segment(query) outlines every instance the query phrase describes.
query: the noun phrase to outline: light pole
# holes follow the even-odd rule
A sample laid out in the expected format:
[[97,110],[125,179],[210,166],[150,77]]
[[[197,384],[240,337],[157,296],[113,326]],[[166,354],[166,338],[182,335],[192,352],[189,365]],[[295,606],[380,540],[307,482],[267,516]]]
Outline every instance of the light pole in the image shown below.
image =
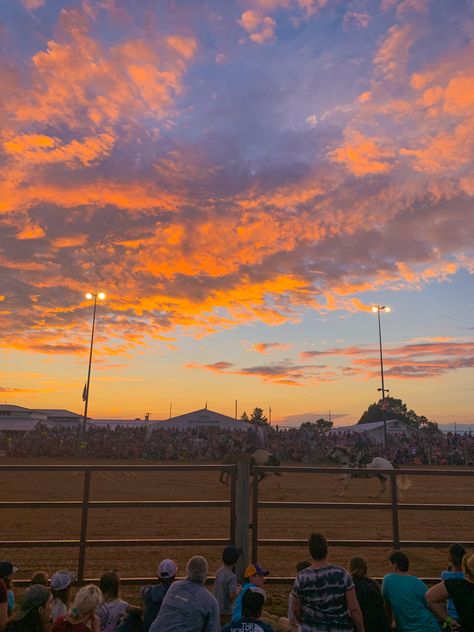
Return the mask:
[[94,299],[93,314],[91,335],[89,359],[87,379],[83,394],[84,405],[83,426],[83,436],[85,439],[86,431],[87,417],[89,397],[89,393],[91,370],[93,347],[95,328],[96,313],[97,303],[97,299],[104,300],[106,296],[103,292],[95,293],[88,292],[85,296],[89,300]]
[[388,389],[385,389],[384,380],[383,357],[382,344],[380,311],[391,312],[390,307],[377,305],[372,306],[372,311],[377,313],[378,319],[379,344],[380,360],[381,386],[379,390],[382,394],[382,407],[384,430],[384,453],[386,453],[387,445],[387,427],[385,393],[388,393]]

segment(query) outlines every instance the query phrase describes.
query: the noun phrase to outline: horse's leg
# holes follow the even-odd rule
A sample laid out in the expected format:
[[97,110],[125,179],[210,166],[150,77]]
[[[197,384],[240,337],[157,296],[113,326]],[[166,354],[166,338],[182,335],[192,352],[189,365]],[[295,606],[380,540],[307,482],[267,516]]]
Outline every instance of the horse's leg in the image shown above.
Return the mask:
[[344,475],[345,481],[342,492],[338,495],[341,497],[345,496],[346,490],[347,490],[349,485],[352,478],[352,477],[349,473],[348,475]]
[[378,498],[385,492],[386,486],[386,478],[382,476],[377,476],[378,479],[380,484],[380,489],[378,494],[371,495],[372,498]]
[[339,481],[345,480],[346,476],[347,475],[341,475],[336,479],[336,483],[335,484],[332,488],[332,492],[335,493],[338,486]]

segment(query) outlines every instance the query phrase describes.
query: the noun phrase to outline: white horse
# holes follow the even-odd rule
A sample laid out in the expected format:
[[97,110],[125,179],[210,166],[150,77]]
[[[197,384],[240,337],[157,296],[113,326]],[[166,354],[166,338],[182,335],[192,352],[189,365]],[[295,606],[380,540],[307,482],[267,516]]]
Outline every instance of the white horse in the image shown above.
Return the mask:
[[[334,447],[330,456],[341,464],[345,468],[383,469],[392,470],[394,469],[393,463],[382,457],[374,457],[368,464],[363,464],[364,456],[360,451],[357,456],[353,455],[350,451],[343,447]],[[377,477],[380,483],[380,491],[370,497],[379,498],[385,491],[387,482],[389,475],[371,473],[367,472],[367,474],[351,473],[343,474],[337,479],[332,491],[335,492],[339,481],[344,481],[344,487],[338,496],[344,496],[352,478],[357,477]],[[400,499],[404,498],[402,493],[411,487],[411,481],[402,475],[395,478]]]
[[[225,456],[221,461],[225,464],[235,464],[239,462],[249,462],[251,467],[256,466],[280,466],[280,462],[278,458],[269,451],[262,449],[258,449],[251,453],[240,451],[233,452]],[[223,469],[221,472],[219,481],[223,484],[227,486],[230,478],[230,473]],[[263,472],[259,472],[259,481],[263,480],[267,474]],[[282,472],[274,472],[275,475],[282,476]]]

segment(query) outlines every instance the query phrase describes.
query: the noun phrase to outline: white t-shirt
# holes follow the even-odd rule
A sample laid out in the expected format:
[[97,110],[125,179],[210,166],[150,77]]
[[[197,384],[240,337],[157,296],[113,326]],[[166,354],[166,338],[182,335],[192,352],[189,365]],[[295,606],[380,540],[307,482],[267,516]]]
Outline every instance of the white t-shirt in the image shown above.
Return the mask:
[[122,620],[129,604],[125,600],[117,599],[112,601],[102,602],[97,608],[96,613],[100,620],[100,632],[114,632]]
[[55,622],[57,618],[61,616],[65,616],[67,613],[67,607],[65,603],[59,598],[57,597],[53,599],[52,616],[52,621]]

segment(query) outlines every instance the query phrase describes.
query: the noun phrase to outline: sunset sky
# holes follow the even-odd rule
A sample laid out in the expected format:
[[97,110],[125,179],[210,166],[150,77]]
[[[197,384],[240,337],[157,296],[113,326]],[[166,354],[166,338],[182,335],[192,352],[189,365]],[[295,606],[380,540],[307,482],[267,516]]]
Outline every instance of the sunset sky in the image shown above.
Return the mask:
[[3,0],[0,4],[0,400],[28,407],[67,408],[81,413],[93,308],[86,291],[105,291],[108,299],[99,305],[89,409],[91,417],[167,418],[171,401],[174,415],[207,406],[228,415],[260,406],[278,423],[310,419],[332,412],[338,424],[352,423],[380,394],[376,303],[393,309],[381,315],[387,387],[418,413],[438,422],[474,423],[474,3],[469,0]]

